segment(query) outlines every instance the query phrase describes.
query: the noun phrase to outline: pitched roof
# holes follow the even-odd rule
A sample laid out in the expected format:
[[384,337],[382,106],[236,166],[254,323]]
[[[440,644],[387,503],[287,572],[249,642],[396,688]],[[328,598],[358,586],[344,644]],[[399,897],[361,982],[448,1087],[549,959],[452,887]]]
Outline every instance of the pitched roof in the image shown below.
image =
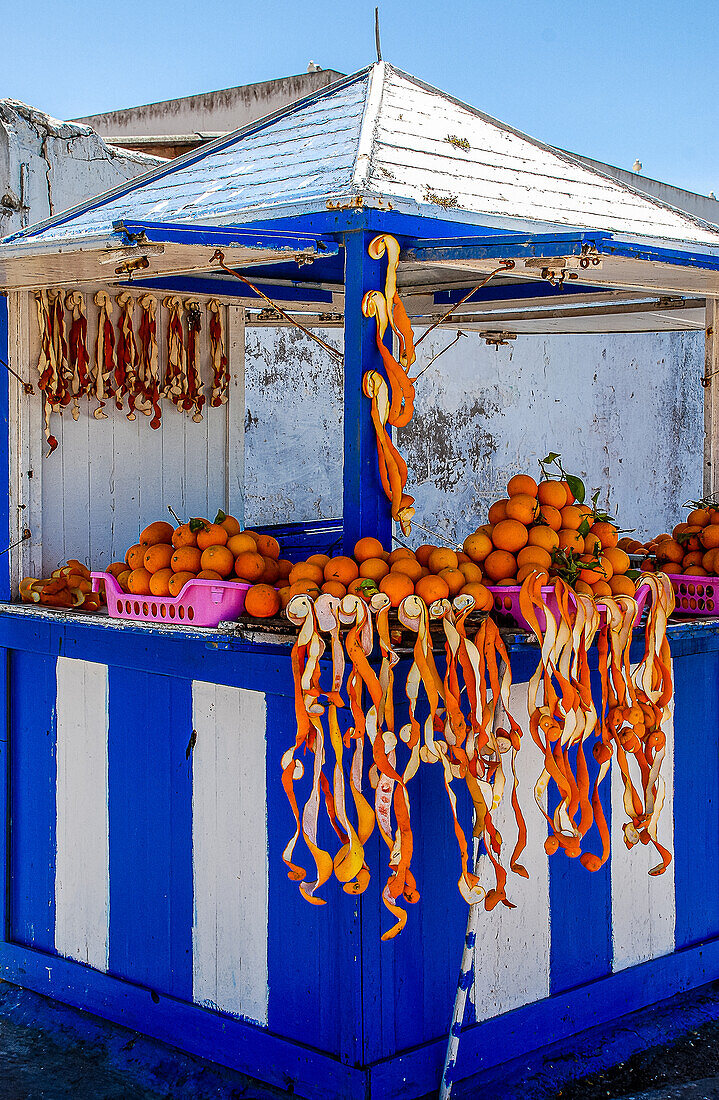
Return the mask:
[[116,220],[237,224],[280,216],[326,210],[329,203],[349,203],[361,196],[363,204],[500,229],[541,231],[570,226],[614,232],[626,237],[719,246],[719,232],[710,224],[659,201],[509,127],[402,72],[381,62],[266,118],[180,158],[118,190],[10,239],[32,238],[51,247],[79,237],[108,237]]

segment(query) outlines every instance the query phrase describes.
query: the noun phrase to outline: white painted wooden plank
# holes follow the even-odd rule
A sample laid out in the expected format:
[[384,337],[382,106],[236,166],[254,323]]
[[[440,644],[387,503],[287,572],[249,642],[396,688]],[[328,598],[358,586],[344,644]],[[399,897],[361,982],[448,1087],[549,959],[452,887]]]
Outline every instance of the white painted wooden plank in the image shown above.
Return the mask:
[[268,874],[265,763],[266,707],[265,693],[193,682],[193,725],[198,737],[193,752],[193,867],[194,871],[193,992],[195,1001],[266,1025],[268,1000],[267,926],[268,906]]
[[719,492],[719,298],[707,298],[706,303],[705,330],[705,357],[703,390],[704,404],[704,458],[703,491],[706,496]]
[[[623,806],[623,789],[620,770],[613,760],[611,783],[611,873],[613,970],[617,971],[674,951],[676,907],[673,860],[662,876],[650,876],[647,872],[661,861],[653,846],[637,844],[629,851],[624,844],[622,829],[626,816]],[[673,764],[674,730],[672,701],[670,714],[663,727],[667,741],[667,754],[662,767],[662,774],[666,783],[666,797],[661,816],[658,834],[659,841],[673,853]]]
[[245,326],[245,312],[242,307],[228,306],[224,312],[223,320],[230,376],[228,401],[226,411],[225,510],[236,518],[241,526],[245,526],[245,419],[246,409],[245,386],[246,333]]
[[10,521],[8,537],[2,546],[19,542],[26,528],[31,531],[31,539],[22,542],[10,552],[10,570],[13,593],[23,576],[40,576],[42,563],[42,460],[44,437],[42,433],[42,402],[37,390],[37,342],[33,340],[32,316],[30,311],[36,308],[31,296],[23,292],[11,292],[8,296],[8,334],[9,364],[20,377],[34,385],[35,395],[26,395],[22,385],[11,373],[8,380],[9,391],[10,485]]
[[55,946],[60,955],[80,961],[105,972],[108,964],[109,906],[108,765],[108,702],[107,669],[105,665],[59,657],[57,663],[57,710],[56,869],[55,897],[56,911]]
[[[475,977],[472,992],[478,1022],[549,996],[550,925],[549,920],[549,867],[544,845],[546,826],[533,797],[533,786],[542,769],[543,758],[529,733],[525,731],[517,760],[520,799],[528,829],[527,847],[520,860],[529,873],[529,880],[508,873],[507,896],[516,906],[515,910],[499,904],[491,912],[480,915],[475,952]],[[516,828],[510,802],[509,778],[503,804],[497,812],[495,821],[504,840],[506,860],[509,856],[516,840]],[[517,684],[512,687],[510,702],[513,715],[526,731],[528,684]],[[492,885],[491,865],[485,856],[480,880],[486,889]]]

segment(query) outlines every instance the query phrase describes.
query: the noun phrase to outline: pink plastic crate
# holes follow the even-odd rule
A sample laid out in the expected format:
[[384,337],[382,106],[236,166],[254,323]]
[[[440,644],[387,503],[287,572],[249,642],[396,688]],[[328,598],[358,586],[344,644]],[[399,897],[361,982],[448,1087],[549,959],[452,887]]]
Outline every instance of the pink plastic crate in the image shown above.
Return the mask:
[[[513,618],[517,625],[531,632],[531,627],[522,614],[519,602],[521,586],[487,586],[494,599],[494,610],[499,613]],[[547,606],[557,620],[559,616],[558,603],[552,586],[544,586],[541,591]],[[649,593],[649,588],[641,585],[636,594],[640,619],[643,612]],[[541,630],[545,628],[545,618],[542,612],[537,610],[537,620]],[[606,617],[603,612],[602,622]]]
[[674,614],[680,617],[687,617],[708,618],[719,617],[719,577],[713,576],[704,577],[681,574],[668,574],[674,590],[676,603]]
[[170,623],[209,627],[217,626],[220,621],[235,619],[243,613],[246,593],[251,586],[244,583],[198,579],[187,581],[177,598],[125,594],[113,576],[103,572],[92,572],[93,591],[100,591],[100,582],[104,580],[108,612],[111,617],[147,622]]

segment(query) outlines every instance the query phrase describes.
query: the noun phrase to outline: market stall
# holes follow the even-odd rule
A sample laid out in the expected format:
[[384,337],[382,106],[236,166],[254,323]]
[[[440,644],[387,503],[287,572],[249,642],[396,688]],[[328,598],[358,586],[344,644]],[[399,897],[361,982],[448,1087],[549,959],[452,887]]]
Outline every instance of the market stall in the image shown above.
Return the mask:
[[[358,891],[324,882],[320,904],[287,873],[293,820],[282,779],[298,729],[296,629],[278,615],[261,630],[245,619],[203,628],[153,610],[153,592],[123,590],[116,616],[17,600],[24,578],[50,576],[61,556],[104,572],[154,522],[227,513],[243,528],[244,326],[303,326],[344,366],[343,516],[267,532],[290,560],[353,554],[360,539],[420,543],[402,470],[377,386],[407,355],[408,329],[400,319],[377,340],[382,305],[396,301],[386,276],[396,262],[397,297],[418,337],[436,324],[500,341],[528,331],[692,329],[707,316],[705,493],[715,492],[719,231],[595,173],[381,63],[315,96],[0,245],[0,358],[8,365],[0,459],[10,490],[0,518],[10,549],[0,559],[0,622],[7,729],[0,812],[3,824],[0,975],[306,1096],[416,1096],[438,1087],[474,879],[467,863],[463,898],[455,826],[441,769],[424,759],[412,781],[413,872],[421,894],[393,938],[383,877],[387,842],[379,828],[362,840],[369,876]],[[602,805],[613,850],[595,871],[547,847],[547,821],[533,818],[509,906],[483,906],[476,929],[470,995],[455,1076],[471,1075],[718,976],[719,904],[714,890],[719,854],[713,811],[719,791],[716,745],[719,626],[712,617],[669,624],[675,693],[664,715],[664,846],[674,858],[652,877],[657,850],[622,844],[623,779],[613,770]],[[525,718],[538,655],[535,637],[514,627],[501,635],[513,682],[506,709]],[[517,785],[532,790],[542,757],[526,735],[516,761]],[[414,667],[405,639],[394,681]],[[504,800],[496,828],[508,831],[514,818]],[[72,384],[62,389],[57,362],[72,364]],[[456,817],[472,816],[468,793],[461,793]],[[600,667],[596,649],[589,651],[586,675]],[[631,664],[644,657],[637,634]],[[396,693],[398,715],[412,704]],[[486,517],[467,517],[466,534]]]

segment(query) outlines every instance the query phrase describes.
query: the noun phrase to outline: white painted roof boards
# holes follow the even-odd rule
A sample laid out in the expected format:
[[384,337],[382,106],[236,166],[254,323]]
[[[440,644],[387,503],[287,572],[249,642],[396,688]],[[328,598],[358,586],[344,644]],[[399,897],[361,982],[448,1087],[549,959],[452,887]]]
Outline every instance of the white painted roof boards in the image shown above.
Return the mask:
[[659,243],[719,246],[719,232],[708,223],[650,197],[520,133],[385,63],[381,62],[278,113],[177,160],[123,190],[81,207],[68,221],[66,215],[9,239],[18,244],[29,236],[34,244],[56,245],[78,238],[107,238],[116,220],[234,224],[326,210],[328,202],[347,203],[361,196],[363,204],[509,231],[545,232],[568,227],[604,230],[628,238],[650,238]]

